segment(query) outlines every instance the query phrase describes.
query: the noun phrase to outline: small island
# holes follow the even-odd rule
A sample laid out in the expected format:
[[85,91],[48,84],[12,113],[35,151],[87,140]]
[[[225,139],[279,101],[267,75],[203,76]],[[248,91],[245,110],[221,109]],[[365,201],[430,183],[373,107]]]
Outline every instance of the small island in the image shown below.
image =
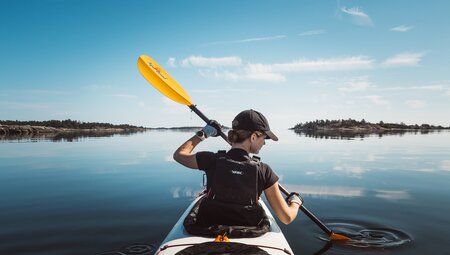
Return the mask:
[[145,131],[147,129],[143,127],[139,127],[126,124],[115,125],[109,123],[87,122],[82,122],[69,119],[65,120],[31,121],[24,121],[0,120],[0,137],[5,139],[26,138],[41,138],[39,137],[48,138],[54,140],[70,140],[79,137],[91,137],[110,136],[116,134],[128,134]]
[[401,135],[410,132],[425,134],[430,132],[450,129],[450,127],[438,126],[423,124],[408,125],[404,123],[386,123],[382,121],[378,123],[373,123],[367,122],[363,119],[359,121],[351,119],[331,120],[316,120],[298,124],[291,128],[290,129],[299,134],[311,137],[332,138],[340,138],[345,139],[358,137],[362,138],[369,135],[377,135],[381,136],[389,134],[397,134]]

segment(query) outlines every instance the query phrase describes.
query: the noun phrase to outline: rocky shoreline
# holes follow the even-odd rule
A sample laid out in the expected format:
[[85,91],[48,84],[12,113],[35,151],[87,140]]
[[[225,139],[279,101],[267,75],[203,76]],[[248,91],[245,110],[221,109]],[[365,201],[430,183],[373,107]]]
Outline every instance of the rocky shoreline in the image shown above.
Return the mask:
[[84,133],[107,133],[111,134],[116,133],[121,133],[142,132],[146,130],[146,128],[91,128],[87,129],[71,128],[58,128],[45,126],[23,125],[0,125],[0,136],[27,136],[34,135],[57,134]]

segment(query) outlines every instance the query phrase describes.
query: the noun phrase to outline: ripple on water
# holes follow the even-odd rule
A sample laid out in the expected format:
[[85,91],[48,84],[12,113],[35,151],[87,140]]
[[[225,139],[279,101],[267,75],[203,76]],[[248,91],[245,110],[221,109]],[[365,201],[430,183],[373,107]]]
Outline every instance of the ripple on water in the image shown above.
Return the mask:
[[[385,227],[375,227],[369,226],[373,224],[357,223],[330,223],[326,224],[335,232],[347,236],[352,240],[341,243],[335,243],[342,247],[367,248],[382,248],[382,249],[398,247],[411,242],[412,241],[411,237],[407,234],[399,230],[391,228]],[[320,236],[319,239],[327,241],[329,240],[328,236]]]
[[114,251],[104,252],[96,255],[148,255],[153,254],[153,253],[155,246],[150,244],[151,245],[145,244],[131,244],[133,245],[128,245],[124,247],[119,251]]

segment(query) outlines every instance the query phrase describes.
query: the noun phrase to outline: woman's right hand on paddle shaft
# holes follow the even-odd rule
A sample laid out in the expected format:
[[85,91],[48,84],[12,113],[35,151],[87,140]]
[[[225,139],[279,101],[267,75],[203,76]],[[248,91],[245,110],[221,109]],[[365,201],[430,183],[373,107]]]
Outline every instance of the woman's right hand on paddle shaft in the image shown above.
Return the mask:
[[215,137],[219,136],[222,129],[221,125],[216,121],[215,120],[211,120],[206,126],[202,128],[203,133],[204,131],[205,137],[206,138],[211,137]]

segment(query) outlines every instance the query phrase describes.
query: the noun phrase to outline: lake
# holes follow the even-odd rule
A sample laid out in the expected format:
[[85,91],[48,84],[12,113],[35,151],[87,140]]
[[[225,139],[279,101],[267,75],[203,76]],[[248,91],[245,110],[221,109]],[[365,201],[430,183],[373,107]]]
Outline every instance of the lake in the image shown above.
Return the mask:
[[[202,187],[202,172],[186,169],[172,160],[172,152],[192,134],[188,132],[164,131],[151,131],[143,133],[105,137],[87,137],[56,142],[44,139],[0,140],[0,254],[16,255],[29,254],[37,255],[96,254],[122,250],[136,244],[158,246]],[[446,131],[423,134],[406,133],[401,135],[371,136],[360,139],[323,139],[304,136],[286,130],[276,132],[280,139],[277,143],[269,140],[259,155],[280,176],[281,182],[288,190],[299,192],[304,198],[306,206],[332,229],[363,235],[368,232],[382,237],[382,243],[328,246],[320,229],[300,212],[295,221],[289,225],[279,224],[296,254],[450,254],[447,242],[450,235],[450,132]],[[228,147],[220,138],[211,138],[200,144],[195,151],[208,150],[215,151]]]

